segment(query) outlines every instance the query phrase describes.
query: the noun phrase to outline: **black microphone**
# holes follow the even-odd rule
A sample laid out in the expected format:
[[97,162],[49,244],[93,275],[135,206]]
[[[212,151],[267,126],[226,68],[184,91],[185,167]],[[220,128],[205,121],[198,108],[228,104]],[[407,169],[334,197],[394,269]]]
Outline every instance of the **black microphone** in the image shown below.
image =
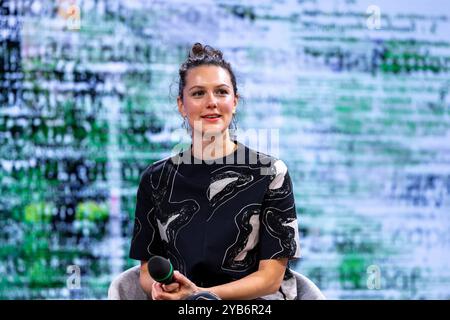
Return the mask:
[[148,260],[147,264],[149,273],[152,278],[156,281],[167,285],[173,282],[173,267],[169,260],[163,257],[155,255]]

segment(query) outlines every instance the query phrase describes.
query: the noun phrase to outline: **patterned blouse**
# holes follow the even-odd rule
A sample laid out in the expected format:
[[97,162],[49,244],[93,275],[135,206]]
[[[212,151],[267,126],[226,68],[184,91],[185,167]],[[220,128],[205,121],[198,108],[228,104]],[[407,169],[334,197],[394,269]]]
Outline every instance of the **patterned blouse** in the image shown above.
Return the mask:
[[[142,174],[137,194],[134,229],[130,250],[130,259],[147,260],[153,255],[160,255],[169,259],[175,268],[200,287],[209,287],[226,283],[242,278],[256,271],[260,260],[282,258],[297,259],[300,255],[298,228],[292,183],[286,166],[283,161],[253,150],[236,141],[238,147],[233,153],[221,158],[209,161],[197,159],[191,154],[190,149],[183,151],[172,157],[158,161],[148,167]],[[280,290],[275,294],[263,297],[265,299],[295,299],[297,294],[296,282],[288,266]]]

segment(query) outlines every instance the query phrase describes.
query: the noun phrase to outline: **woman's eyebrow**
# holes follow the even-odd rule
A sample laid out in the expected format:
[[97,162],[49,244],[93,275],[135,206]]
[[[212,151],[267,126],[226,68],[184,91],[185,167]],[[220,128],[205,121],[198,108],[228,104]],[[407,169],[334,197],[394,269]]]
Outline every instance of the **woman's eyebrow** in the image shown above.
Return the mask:
[[202,89],[205,87],[197,85],[192,87],[187,91],[190,91],[194,89]]
[[[204,89],[205,87],[200,85],[196,85],[192,87],[187,91],[190,91],[194,89]],[[221,84],[214,87],[216,87],[216,88],[225,86],[226,87],[231,88],[226,84]]]

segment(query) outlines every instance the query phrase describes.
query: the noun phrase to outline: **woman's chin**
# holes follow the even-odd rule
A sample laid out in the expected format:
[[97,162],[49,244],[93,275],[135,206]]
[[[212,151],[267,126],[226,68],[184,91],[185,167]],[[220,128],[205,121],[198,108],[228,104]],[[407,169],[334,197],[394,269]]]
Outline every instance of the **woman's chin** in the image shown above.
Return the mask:
[[221,127],[217,126],[204,126],[201,131],[195,131],[195,134],[200,134],[204,137],[222,136],[226,131],[226,128]]

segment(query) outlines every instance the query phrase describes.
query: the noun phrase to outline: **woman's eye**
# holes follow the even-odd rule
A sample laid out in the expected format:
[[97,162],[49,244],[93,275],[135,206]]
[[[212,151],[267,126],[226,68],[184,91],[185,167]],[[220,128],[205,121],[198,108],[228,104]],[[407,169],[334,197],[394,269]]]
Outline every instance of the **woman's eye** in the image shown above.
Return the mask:
[[220,89],[219,91],[218,89],[218,93],[222,95],[224,95],[228,94],[228,91],[224,89]]
[[197,91],[192,94],[194,96],[199,96],[203,94],[203,91]]

